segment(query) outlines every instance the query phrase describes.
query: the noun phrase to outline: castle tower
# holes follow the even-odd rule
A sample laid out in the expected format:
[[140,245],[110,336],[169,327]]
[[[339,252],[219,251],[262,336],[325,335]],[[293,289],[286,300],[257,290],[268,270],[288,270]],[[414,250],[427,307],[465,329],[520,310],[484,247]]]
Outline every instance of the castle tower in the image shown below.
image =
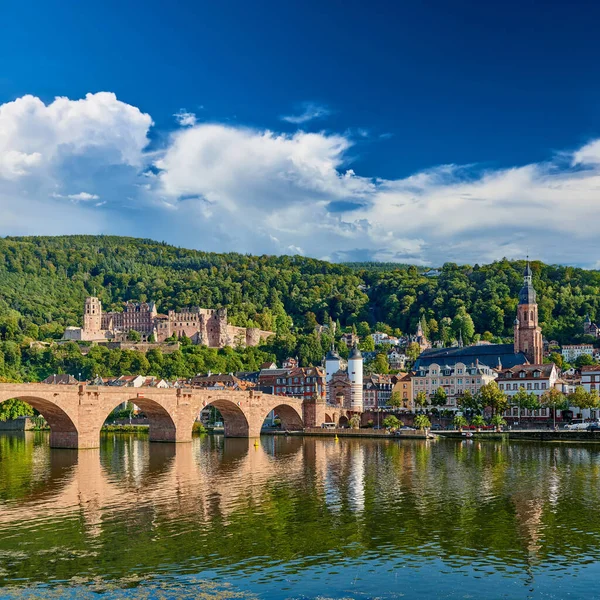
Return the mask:
[[364,407],[363,400],[363,358],[357,345],[354,345],[348,360],[348,374],[351,385],[351,410],[362,412]]
[[102,319],[102,308],[100,300],[96,297],[87,297],[85,301],[83,323],[83,329],[85,333],[99,333],[102,329],[101,325]]
[[530,364],[542,364],[543,360],[543,344],[541,330],[538,324],[538,309],[536,299],[536,293],[532,283],[532,273],[528,260],[524,273],[524,281],[523,286],[519,294],[519,303],[514,328],[514,347],[515,353],[520,352],[524,353]]

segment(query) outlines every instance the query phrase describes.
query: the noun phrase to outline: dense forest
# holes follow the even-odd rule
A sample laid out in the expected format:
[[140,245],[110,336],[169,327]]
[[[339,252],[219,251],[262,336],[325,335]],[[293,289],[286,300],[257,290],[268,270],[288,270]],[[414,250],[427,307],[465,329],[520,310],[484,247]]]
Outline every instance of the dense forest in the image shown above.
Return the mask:
[[[425,269],[407,265],[358,263],[334,264],[299,256],[252,256],[233,253],[219,254],[179,248],[150,240],[108,236],[0,238],[0,377],[35,379],[57,372],[110,375],[131,372],[145,372],[172,377],[208,370],[227,371],[255,368],[261,361],[296,354],[304,364],[318,362],[332,340],[314,333],[315,325],[336,323],[338,336],[345,328],[354,328],[363,336],[378,328],[397,334],[414,332],[420,320],[431,339],[451,343],[460,331],[466,343],[481,337],[498,340],[511,338],[524,262],[503,260],[480,266],[444,264],[438,277],[427,277]],[[179,352],[163,356],[97,349],[83,357],[75,343],[60,347],[31,347],[32,340],[49,341],[60,339],[66,325],[81,325],[84,297],[95,294],[100,297],[106,310],[119,310],[125,300],[155,300],[160,312],[190,306],[227,307],[231,324],[274,330],[278,334],[261,348],[212,350],[184,346]],[[600,317],[600,272],[561,266],[550,266],[534,260],[532,266],[539,305],[540,323],[546,338],[562,341],[581,340],[583,316]]]

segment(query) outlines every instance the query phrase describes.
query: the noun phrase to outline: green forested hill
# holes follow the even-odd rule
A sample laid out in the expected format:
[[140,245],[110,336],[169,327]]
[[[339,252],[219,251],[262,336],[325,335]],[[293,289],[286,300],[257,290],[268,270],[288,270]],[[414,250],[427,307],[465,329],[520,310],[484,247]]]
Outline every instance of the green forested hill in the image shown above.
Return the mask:
[[[477,335],[509,338],[511,334],[524,263],[504,260],[481,266],[443,265],[440,277],[427,277],[421,269],[407,265],[355,263],[351,265],[338,265],[299,256],[250,256],[233,253],[218,254],[178,248],[150,240],[108,236],[0,238],[0,375],[38,376],[74,367],[63,357],[31,357],[30,340],[60,338],[66,325],[80,325],[84,296],[98,294],[107,310],[118,309],[124,300],[155,300],[161,312],[186,306],[227,307],[232,323],[242,326],[254,325],[279,332],[276,342],[260,350],[214,355],[200,349],[186,350],[182,365],[194,353],[205,357],[192,368],[250,368],[264,357],[296,353],[304,363],[319,361],[322,350],[331,342],[311,334],[316,323],[339,322],[341,328],[355,325],[362,335],[375,327],[412,333],[421,319],[430,337],[450,342],[459,329],[467,342]],[[538,294],[540,320],[545,336],[563,341],[579,339],[584,314],[600,319],[600,273],[571,267],[551,266],[533,261],[534,281]],[[87,371],[130,370],[136,367],[114,360],[109,370],[106,356],[104,370],[101,364],[77,366]],[[181,372],[181,365],[168,373]]]

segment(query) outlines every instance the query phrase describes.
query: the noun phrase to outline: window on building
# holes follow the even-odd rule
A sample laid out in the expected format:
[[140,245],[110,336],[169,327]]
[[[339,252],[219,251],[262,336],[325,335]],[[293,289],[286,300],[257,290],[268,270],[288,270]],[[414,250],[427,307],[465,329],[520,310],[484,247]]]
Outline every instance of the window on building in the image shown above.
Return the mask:
[[531,390],[532,389],[532,385],[531,383],[527,383],[527,390]]

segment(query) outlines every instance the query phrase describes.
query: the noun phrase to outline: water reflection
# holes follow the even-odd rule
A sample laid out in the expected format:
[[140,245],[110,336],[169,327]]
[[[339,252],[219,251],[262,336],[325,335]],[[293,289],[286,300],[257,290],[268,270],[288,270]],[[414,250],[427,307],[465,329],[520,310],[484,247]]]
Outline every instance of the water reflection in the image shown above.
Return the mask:
[[116,435],[103,437],[101,449],[77,452],[50,450],[44,433],[0,435],[0,585],[32,586],[41,583],[58,584],[83,593],[93,581],[129,582],[122,594],[132,597],[147,578],[176,578],[160,592],[166,597],[199,576],[204,587],[227,583],[240,593],[254,593],[267,597],[312,597],[325,592],[334,597],[394,597],[403,592],[461,598],[465,579],[476,597],[498,589],[498,577],[512,582],[508,597],[539,597],[566,587],[575,598],[597,574],[595,563],[600,556],[600,452],[594,447],[483,442],[367,440],[267,437],[256,447],[248,440],[217,437],[196,438],[192,444],[149,444],[146,440]]

